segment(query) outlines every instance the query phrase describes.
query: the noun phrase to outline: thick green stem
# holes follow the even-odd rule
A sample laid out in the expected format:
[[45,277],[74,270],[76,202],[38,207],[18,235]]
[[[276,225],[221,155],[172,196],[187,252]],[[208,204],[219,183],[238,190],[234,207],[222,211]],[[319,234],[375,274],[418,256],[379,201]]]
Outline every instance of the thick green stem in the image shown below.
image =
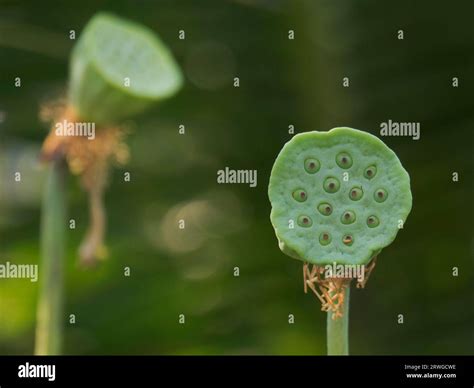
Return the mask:
[[335,320],[332,319],[332,313],[330,310],[327,314],[327,351],[328,355],[348,355],[349,353],[348,331],[349,321],[350,290],[350,283],[346,286],[343,307],[343,316]]
[[63,322],[63,274],[65,243],[66,221],[66,170],[62,161],[54,161],[48,168],[48,175],[42,205],[41,234],[41,264],[39,268],[40,284],[39,297],[37,311],[37,321],[35,351],[35,355],[56,355],[61,354]]

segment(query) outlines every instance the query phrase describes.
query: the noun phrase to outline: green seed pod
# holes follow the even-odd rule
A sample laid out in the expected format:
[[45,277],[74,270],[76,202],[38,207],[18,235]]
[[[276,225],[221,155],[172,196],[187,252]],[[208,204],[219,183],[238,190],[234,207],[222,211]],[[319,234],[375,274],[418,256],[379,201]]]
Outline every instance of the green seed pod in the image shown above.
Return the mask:
[[334,193],[338,191],[340,187],[340,183],[339,182],[336,178],[332,177],[328,177],[324,182],[324,184],[323,186],[325,191],[329,193]]
[[292,195],[295,200],[299,202],[303,202],[306,201],[307,197],[307,195],[305,191],[300,189],[293,191]]
[[375,201],[379,202],[384,202],[387,198],[388,194],[386,190],[382,189],[379,189],[375,191],[374,196]]
[[336,161],[339,167],[346,169],[350,168],[351,167],[353,162],[351,156],[346,152],[340,152],[336,157]]
[[305,169],[308,173],[313,174],[319,171],[320,167],[320,163],[317,159],[311,158],[309,158],[305,160]]
[[380,223],[380,222],[377,216],[372,215],[367,218],[367,224],[370,228],[374,228],[378,226]]
[[297,224],[302,227],[311,227],[313,223],[310,217],[302,215],[303,216],[299,216],[297,220]]
[[367,167],[364,172],[364,176],[368,179],[372,179],[376,176],[377,172],[377,170],[376,166],[372,165],[372,166]]
[[[412,201],[409,176],[394,153],[378,138],[365,132],[347,128],[335,128],[328,132],[309,132],[296,135],[283,147],[273,166],[269,186],[269,196],[272,207],[271,218],[282,251],[297,259],[319,265],[331,264],[335,262],[339,264],[366,264],[377,254],[394,240],[399,230],[398,225],[399,220],[405,221],[411,209]],[[309,218],[312,228],[302,227],[299,223],[293,228],[289,227],[289,220],[299,218],[302,214]],[[293,200],[289,201],[288,196],[295,192],[295,187],[306,192],[307,200],[299,203]],[[319,161],[318,171],[313,174],[307,172],[307,159],[315,159]],[[343,174],[350,168],[349,180],[343,179]],[[315,238],[320,240],[318,245],[314,243]],[[329,205],[330,212],[324,208]]]
[[363,195],[363,190],[359,187],[354,187],[350,190],[349,195],[350,199],[354,201],[357,201],[361,199]]
[[331,215],[332,213],[332,206],[328,203],[321,203],[318,207],[319,212],[324,215],[327,216]]
[[331,235],[326,232],[321,233],[321,234],[319,238],[320,244],[324,246],[330,244],[332,240]]
[[354,212],[352,211],[346,211],[342,214],[341,218],[341,222],[344,224],[351,224],[355,222],[356,220],[356,216]]
[[353,235],[345,235],[342,240],[345,245],[350,246],[353,244],[354,240],[352,236]]
[[180,89],[182,82],[182,75],[171,53],[154,32],[143,26],[105,13],[98,13],[85,27],[71,55],[69,99],[77,115],[80,119],[93,121],[100,124],[113,122],[143,111],[152,103],[171,96]]

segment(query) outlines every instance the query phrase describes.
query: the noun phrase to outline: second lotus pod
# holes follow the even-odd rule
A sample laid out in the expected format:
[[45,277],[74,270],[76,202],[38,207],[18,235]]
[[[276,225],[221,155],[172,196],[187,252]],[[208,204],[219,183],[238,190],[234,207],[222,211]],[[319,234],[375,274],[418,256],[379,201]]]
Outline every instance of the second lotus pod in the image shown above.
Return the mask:
[[171,53],[155,32],[139,24],[105,13],[99,13],[91,19],[82,32],[73,50],[70,63],[70,75],[67,99],[59,104],[50,104],[43,111],[45,119],[55,123],[62,122],[75,126],[93,126],[95,133],[93,138],[79,135],[67,136],[58,135],[54,127],[43,144],[42,155],[43,160],[54,160],[65,158],[72,173],[80,176],[82,185],[89,195],[90,209],[90,227],[80,249],[81,262],[86,265],[93,264],[97,258],[105,257],[104,240],[106,220],[103,200],[109,169],[112,163],[124,164],[128,157],[128,150],[125,141],[127,131],[121,124],[124,120],[143,111],[153,104],[174,95],[182,87],[182,74]]

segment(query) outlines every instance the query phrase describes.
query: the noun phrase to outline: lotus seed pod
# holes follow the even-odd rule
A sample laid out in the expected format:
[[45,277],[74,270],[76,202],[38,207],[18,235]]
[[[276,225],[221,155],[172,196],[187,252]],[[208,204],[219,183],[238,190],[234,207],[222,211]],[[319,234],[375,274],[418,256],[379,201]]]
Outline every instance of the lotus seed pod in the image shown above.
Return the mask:
[[319,241],[322,246],[327,245],[331,243],[331,236],[326,232],[324,232],[320,234]]
[[143,111],[152,103],[170,96],[177,92],[182,83],[182,75],[171,53],[153,31],[142,26],[105,13],[99,13],[87,24],[72,52],[70,64],[70,78],[69,99],[78,117],[85,120],[93,121],[99,124],[113,122]]
[[[394,152],[375,136],[359,130],[348,128],[335,128],[327,132],[309,132],[296,135],[283,147],[274,164],[271,174],[268,193],[272,207],[271,220],[282,251],[290,256],[303,261],[318,265],[333,264],[366,264],[377,254],[394,240],[399,230],[400,219],[404,223],[411,209],[412,201],[409,176]],[[308,169],[308,160],[317,160],[317,170]],[[295,193],[306,193],[304,202],[295,197]]]
[[311,227],[312,225],[312,221],[310,217],[306,216],[299,216],[297,222],[299,226],[304,227]]
[[334,193],[338,191],[340,187],[340,184],[338,179],[333,177],[329,177],[325,179],[323,186],[325,191],[329,193]]
[[293,197],[296,201],[301,202],[302,202],[306,201],[307,197],[307,195],[305,191],[303,190],[295,190],[293,193]]
[[350,190],[349,195],[350,199],[354,201],[357,201],[361,199],[363,195],[363,190],[359,187],[354,187]]
[[319,161],[318,160],[313,158],[308,158],[310,159],[305,160],[305,168],[307,172],[313,174],[319,171],[320,165]]
[[318,210],[319,210],[321,214],[328,216],[331,215],[332,211],[332,206],[328,203],[322,203],[318,206]]
[[356,216],[354,212],[352,211],[345,211],[341,217],[341,223],[346,224],[351,224],[355,222],[356,220]]

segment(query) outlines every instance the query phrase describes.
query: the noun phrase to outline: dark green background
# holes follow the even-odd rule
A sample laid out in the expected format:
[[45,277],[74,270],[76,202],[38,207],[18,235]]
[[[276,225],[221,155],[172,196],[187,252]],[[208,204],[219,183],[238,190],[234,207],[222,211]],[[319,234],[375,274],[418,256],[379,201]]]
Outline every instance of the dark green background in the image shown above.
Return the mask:
[[[473,53],[472,6],[469,1],[265,1],[88,1],[76,2],[0,1],[0,111],[5,112],[0,127],[0,262],[38,263],[40,203],[44,172],[37,162],[38,149],[48,130],[38,119],[39,106],[66,89],[71,28],[79,32],[97,10],[108,10],[154,28],[175,54],[186,77],[185,88],[175,97],[135,119],[129,142],[133,158],[126,167],[115,170],[107,195],[109,259],[96,270],[85,271],[77,267],[76,249],[87,225],[87,200],[75,178],[70,180],[70,217],[77,221],[77,229],[68,231],[66,315],[76,314],[76,325],[65,324],[65,354],[325,354],[325,318],[315,297],[303,293],[301,264],[280,253],[269,218],[270,207],[266,192],[271,165],[283,144],[290,139],[288,124],[300,132],[346,125],[379,135],[380,123],[387,120],[421,122],[421,139],[385,138],[411,176],[414,202],[411,215],[395,242],[383,252],[366,290],[353,290],[350,317],[351,354],[474,354],[473,269]],[[33,353],[37,284],[24,280],[0,280],[0,354],[29,354]],[[216,171],[225,167],[258,170],[258,187],[216,184]],[[22,184],[13,183],[14,171],[22,171]],[[186,218],[186,230],[178,231],[177,219]],[[123,171],[131,171],[132,183],[123,182]],[[186,124],[186,136],[178,135],[178,124]],[[123,267],[131,266],[132,277],[123,277]],[[14,77],[22,77],[22,88],[14,88]],[[350,77],[350,88],[341,87],[344,76]],[[180,313],[186,314],[186,325],[177,324]],[[240,77],[240,88],[232,87],[233,76]],[[452,171],[459,172],[460,182],[452,183]],[[177,40],[180,28],[186,31],[186,40]],[[289,28],[295,30],[295,40],[287,40]],[[452,77],[459,77],[459,88],[452,88]],[[404,40],[397,40],[397,30],[404,29]],[[240,278],[233,277],[233,267],[240,267]],[[288,314],[295,314],[295,325],[288,324]],[[404,325],[397,324],[397,314],[404,314]],[[459,277],[452,277],[452,267],[459,267]]]

